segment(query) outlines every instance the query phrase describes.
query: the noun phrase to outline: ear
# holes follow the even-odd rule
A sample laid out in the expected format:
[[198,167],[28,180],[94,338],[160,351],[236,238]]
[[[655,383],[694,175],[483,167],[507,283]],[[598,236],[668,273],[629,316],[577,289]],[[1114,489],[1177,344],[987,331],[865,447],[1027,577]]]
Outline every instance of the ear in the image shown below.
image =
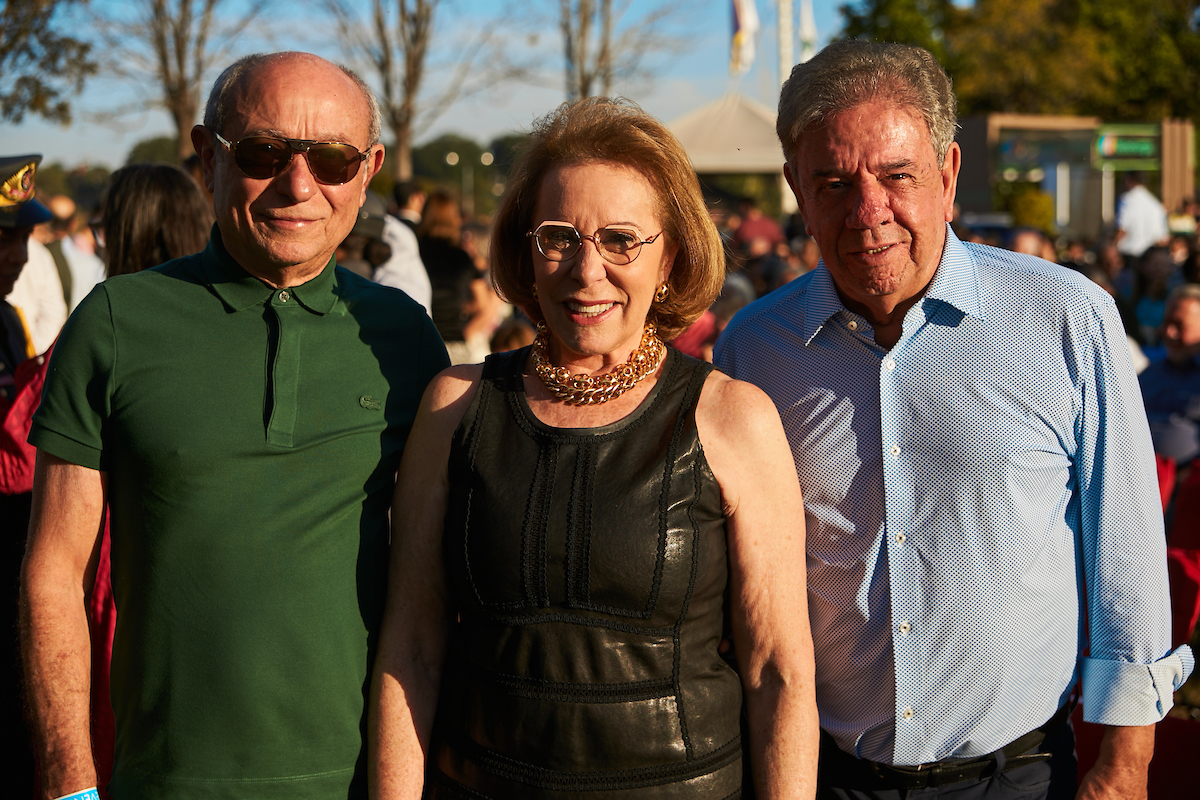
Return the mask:
[[790,162],[785,162],[783,169],[784,176],[796,200],[798,211],[805,222],[805,231],[809,236],[813,235],[808,223],[808,214],[806,213],[804,199],[801,191],[799,190]]
[[365,202],[366,193],[373,178],[378,174],[381,169],[385,159],[385,150],[383,144],[377,143],[371,147],[368,152],[368,156],[364,163],[364,171],[366,174],[363,180],[362,189],[359,205],[360,209]]
[[671,273],[679,250],[678,245],[671,241],[667,240],[660,265],[659,278],[659,284],[666,283],[669,279]]
[[201,125],[195,125],[190,134],[193,146],[201,161],[201,166],[205,187],[210,194],[214,193],[215,173],[215,152],[214,139],[208,130]]
[[954,218],[954,204],[956,196],[957,179],[959,174],[961,163],[961,150],[957,142],[952,142],[947,152],[941,171],[943,187],[943,195],[944,217],[946,222],[952,222]]

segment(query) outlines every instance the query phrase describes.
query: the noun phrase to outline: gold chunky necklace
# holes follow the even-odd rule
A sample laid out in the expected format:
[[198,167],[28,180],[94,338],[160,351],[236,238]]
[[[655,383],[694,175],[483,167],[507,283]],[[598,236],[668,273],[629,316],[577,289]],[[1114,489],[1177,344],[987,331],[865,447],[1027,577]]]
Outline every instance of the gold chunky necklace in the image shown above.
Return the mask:
[[538,323],[536,337],[532,347],[532,358],[535,371],[548,390],[558,399],[570,405],[592,405],[601,404],[620,396],[658,369],[666,354],[666,345],[657,337],[655,324],[647,322],[640,344],[625,363],[608,373],[595,376],[588,376],[581,373],[572,375],[567,368],[553,365],[547,356],[548,336],[545,323]]

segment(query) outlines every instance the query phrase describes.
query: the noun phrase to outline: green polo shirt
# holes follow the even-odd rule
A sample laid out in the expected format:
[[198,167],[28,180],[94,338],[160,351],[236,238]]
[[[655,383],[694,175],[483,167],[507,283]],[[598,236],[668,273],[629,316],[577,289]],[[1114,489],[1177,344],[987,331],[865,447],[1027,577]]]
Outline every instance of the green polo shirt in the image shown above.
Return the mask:
[[117,727],[114,798],[365,798],[364,707],[384,598],[390,500],[401,451],[426,384],[449,363],[444,346],[423,309],[400,291],[378,286],[330,263],[314,280],[292,289],[273,289],[247,274],[225,251],[216,228],[205,252],[100,284],[72,314],[57,343],[29,441],[50,454],[107,473],[113,583],[118,615],[110,686]]

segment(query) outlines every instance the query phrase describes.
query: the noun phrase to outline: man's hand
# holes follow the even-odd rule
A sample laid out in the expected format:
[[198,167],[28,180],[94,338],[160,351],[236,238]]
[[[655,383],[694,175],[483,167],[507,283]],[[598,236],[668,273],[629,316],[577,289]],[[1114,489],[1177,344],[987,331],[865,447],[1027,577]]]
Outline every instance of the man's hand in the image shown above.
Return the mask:
[[1077,795],[1077,800],[1146,800],[1148,766],[1153,755],[1154,743],[1154,725],[1121,727],[1107,726],[1101,742],[1098,756],[1095,763],[1082,780]]

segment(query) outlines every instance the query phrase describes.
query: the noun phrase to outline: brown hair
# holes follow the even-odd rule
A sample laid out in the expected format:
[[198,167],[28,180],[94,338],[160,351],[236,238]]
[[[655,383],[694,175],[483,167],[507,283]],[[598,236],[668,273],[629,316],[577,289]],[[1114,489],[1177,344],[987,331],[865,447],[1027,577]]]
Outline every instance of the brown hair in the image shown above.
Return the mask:
[[103,225],[108,276],[133,273],[204,249],[214,220],[212,208],[193,178],[178,168],[163,164],[134,164],[113,172],[101,202],[100,217]]
[[420,222],[415,232],[419,239],[430,238],[442,239],[459,247],[461,243],[462,219],[457,200],[448,191],[437,189],[429,195],[422,210]]
[[957,130],[956,101],[949,78],[933,56],[921,47],[891,43],[877,43],[860,40],[847,40],[828,45],[809,61],[795,66],[781,91],[776,128],[786,159],[795,158],[797,141],[803,131],[857,105],[877,99],[890,100],[921,115],[927,126],[940,168]]
[[493,281],[499,293],[538,322],[542,318],[533,290],[532,242],[525,235],[533,226],[539,191],[545,175],[555,168],[598,162],[621,165],[639,172],[655,190],[666,240],[678,249],[668,282],[670,290],[666,301],[653,303],[648,316],[664,340],[671,340],[703,314],[719,294],[725,277],[725,257],[722,241],[707,211],[696,175],[683,148],[667,127],[627,100],[592,97],[565,104],[535,122],[531,135],[513,171],[494,219],[490,257]]

